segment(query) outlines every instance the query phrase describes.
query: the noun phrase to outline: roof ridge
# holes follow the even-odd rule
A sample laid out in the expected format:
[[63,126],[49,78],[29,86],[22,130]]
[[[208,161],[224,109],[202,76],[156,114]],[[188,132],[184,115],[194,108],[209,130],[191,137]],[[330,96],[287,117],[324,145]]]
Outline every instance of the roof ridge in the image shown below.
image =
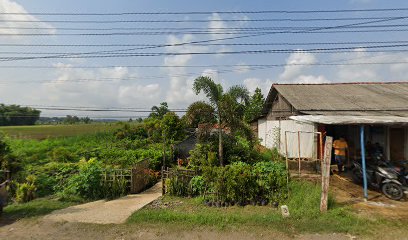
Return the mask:
[[273,83],[272,86],[281,85],[281,86],[284,85],[373,85],[392,84],[408,84],[408,81],[396,81],[392,82],[342,82],[324,83]]

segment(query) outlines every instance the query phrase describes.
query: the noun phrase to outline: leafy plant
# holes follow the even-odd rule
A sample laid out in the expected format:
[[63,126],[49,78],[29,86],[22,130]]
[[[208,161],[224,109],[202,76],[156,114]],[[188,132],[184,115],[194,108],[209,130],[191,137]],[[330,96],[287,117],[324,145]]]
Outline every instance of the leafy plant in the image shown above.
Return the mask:
[[203,195],[205,191],[205,182],[203,177],[201,176],[194,176],[190,181],[189,188],[190,186],[190,193],[192,196],[196,196]]
[[94,158],[93,158],[88,161],[82,160],[79,167],[79,173],[73,176],[69,179],[67,188],[64,191],[71,194],[78,195],[86,199],[98,199],[103,197],[103,187],[102,182],[101,171],[103,170],[101,162]]
[[166,179],[166,185],[167,193],[171,195],[178,196],[188,196],[188,183],[187,183],[180,178],[179,178],[176,176],[174,176],[174,177]]
[[17,183],[16,196],[16,201],[20,203],[23,203],[28,202],[34,199],[35,197],[35,192],[37,188],[36,188],[35,184],[36,178],[34,175],[31,175],[26,178],[26,182],[24,183]]

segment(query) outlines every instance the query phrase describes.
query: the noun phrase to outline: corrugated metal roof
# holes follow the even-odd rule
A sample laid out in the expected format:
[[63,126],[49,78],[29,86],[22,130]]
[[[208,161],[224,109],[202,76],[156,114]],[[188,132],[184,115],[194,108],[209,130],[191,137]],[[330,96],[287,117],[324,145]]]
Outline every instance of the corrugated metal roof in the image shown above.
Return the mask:
[[408,113],[408,82],[401,82],[399,83],[356,83],[334,84],[275,84],[271,87],[274,88],[288,101],[293,105],[295,109],[302,112],[309,111],[322,111],[321,113],[328,111],[337,111],[341,112],[346,111],[359,111],[363,113],[370,110],[370,114],[376,111],[391,111],[404,114]]
[[301,122],[311,123],[334,124],[338,125],[359,124],[379,124],[384,125],[382,124],[396,125],[394,124],[407,125],[408,123],[408,117],[388,116],[354,116],[356,115],[348,116],[344,116],[346,115],[341,116],[335,115],[328,116],[314,115],[303,115],[299,116],[291,116],[290,119]]
[[327,115],[346,116],[391,116],[404,117],[408,117],[408,110],[406,111],[299,111],[303,114],[312,115]]

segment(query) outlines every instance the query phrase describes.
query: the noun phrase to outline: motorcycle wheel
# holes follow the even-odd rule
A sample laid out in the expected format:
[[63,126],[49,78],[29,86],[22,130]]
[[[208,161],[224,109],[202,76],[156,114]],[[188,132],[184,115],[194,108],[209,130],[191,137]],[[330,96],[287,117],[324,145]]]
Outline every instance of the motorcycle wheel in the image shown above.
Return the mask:
[[352,178],[354,183],[359,184],[363,183],[362,182],[362,179],[363,177],[361,173],[358,169],[353,169],[352,174]]
[[401,200],[404,196],[404,192],[401,186],[395,183],[389,182],[391,183],[385,183],[381,188],[382,192],[386,197],[391,199],[394,200]]

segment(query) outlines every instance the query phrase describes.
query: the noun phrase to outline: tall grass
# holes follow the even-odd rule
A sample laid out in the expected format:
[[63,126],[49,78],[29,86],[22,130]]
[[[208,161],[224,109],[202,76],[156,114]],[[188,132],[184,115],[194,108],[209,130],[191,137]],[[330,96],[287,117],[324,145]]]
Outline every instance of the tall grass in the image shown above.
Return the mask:
[[168,208],[161,209],[147,208],[133,214],[127,221],[132,224],[134,223],[141,224],[148,223],[181,225],[186,227],[207,226],[219,228],[247,226],[259,227],[278,230],[286,233],[313,232],[367,233],[374,225],[372,221],[358,217],[348,208],[337,205],[332,197],[329,198],[329,212],[322,214],[319,211],[320,197],[320,187],[311,183],[310,182],[291,182],[291,193],[288,199],[279,204],[289,206],[290,218],[284,218],[281,216],[280,209],[276,209],[271,206],[265,207],[255,206],[219,208],[209,207],[204,206],[201,199],[191,199],[170,197],[166,196],[162,201],[169,202],[170,207],[172,202],[183,202],[183,204]]

